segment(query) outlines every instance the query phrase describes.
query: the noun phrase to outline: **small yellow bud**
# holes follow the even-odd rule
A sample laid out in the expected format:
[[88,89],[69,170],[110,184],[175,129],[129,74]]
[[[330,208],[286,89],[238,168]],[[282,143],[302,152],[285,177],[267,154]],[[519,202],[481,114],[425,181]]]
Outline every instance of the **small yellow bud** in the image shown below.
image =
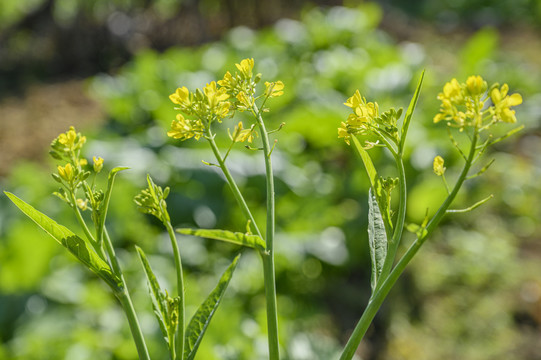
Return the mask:
[[95,172],[98,173],[102,170],[104,161],[104,159],[100,157],[96,158],[94,155],[93,160],[93,167]]
[[80,159],[79,162],[80,166],[86,166],[88,163],[87,159],[83,158],[84,159]]
[[87,210],[88,208],[88,200],[77,199],[77,206],[83,211]]
[[487,87],[487,83],[483,80],[481,76],[469,76],[466,82],[466,87],[468,91],[471,96],[481,95],[482,94],[486,91]]
[[433,167],[434,173],[438,176],[442,176],[444,173],[446,169],[444,166],[444,160],[441,156],[437,156],[434,158]]
[[74,179],[75,175],[74,170],[71,164],[69,163],[64,166],[65,167],[59,166],[57,167],[59,175],[62,179],[68,182],[70,182]]

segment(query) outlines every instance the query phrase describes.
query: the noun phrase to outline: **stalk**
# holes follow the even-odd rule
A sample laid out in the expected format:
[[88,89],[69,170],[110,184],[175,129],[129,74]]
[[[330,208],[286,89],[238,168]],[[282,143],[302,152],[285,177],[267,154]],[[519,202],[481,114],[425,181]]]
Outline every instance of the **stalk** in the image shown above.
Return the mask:
[[264,276],[267,311],[267,322],[269,342],[269,355],[271,360],[279,360],[278,320],[276,294],[274,259],[275,209],[275,197],[273,173],[271,159],[271,149],[266,128],[260,113],[256,105],[254,104],[252,110],[261,132],[266,172],[267,210],[266,233],[266,252],[261,254],[263,261]]
[[[184,353],[185,339],[185,304],[183,272],[181,258],[178,245],[174,231],[170,221],[165,221],[164,224],[166,226],[171,242],[173,249],[175,261],[177,280],[177,293],[179,297],[179,320],[177,326],[178,339],[175,344],[177,357],[178,358],[182,359]],[[175,360],[175,357],[171,358]]]
[[356,326],[341,355],[340,360],[351,360],[374,317],[391,289],[394,285],[408,264],[416,254],[422,245],[431,234],[440,222],[451,204],[455,198],[459,190],[466,179],[476,152],[476,146],[478,139],[478,129],[475,127],[469,155],[463,169],[452,191],[429,222],[424,233],[415,240],[376,292],[372,295],[364,312]]
[[115,295],[121,304],[127,317],[131,332],[137,349],[138,355],[140,360],[150,360],[150,358],[142,331],[140,327],[134,307],[130,297],[128,288],[120,266],[111,240],[105,228],[104,231],[104,243],[111,262],[112,267],[114,274],[120,278],[122,283],[122,287],[119,291],[115,291]]

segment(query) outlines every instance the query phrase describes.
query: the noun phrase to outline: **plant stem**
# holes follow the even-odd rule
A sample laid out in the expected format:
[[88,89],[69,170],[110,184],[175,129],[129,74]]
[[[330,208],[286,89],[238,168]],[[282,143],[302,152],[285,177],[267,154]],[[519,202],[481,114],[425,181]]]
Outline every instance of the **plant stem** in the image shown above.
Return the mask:
[[69,191],[70,199],[72,203],[72,208],[74,211],[79,224],[83,230],[84,233],[90,243],[100,256],[103,260],[107,262],[107,257],[104,251],[102,246],[95,240],[88,227],[82,215],[77,206],[76,198],[73,190]]
[[275,199],[274,182],[271,158],[271,149],[266,128],[260,113],[256,105],[254,104],[252,110],[261,132],[266,171],[267,207],[266,236],[266,252],[261,254],[263,258],[264,277],[267,309],[267,322],[269,342],[269,354],[271,360],[279,359],[278,321],[275,278],[274,257],[275,210]]
[[209,128],[207,139],[211,146],[213,152],[221,170],[226,178],[232,192],[236,200],[244,214],[246,218],[250,220],[252,225],[253,225],[257,235],[263,238],[255,220],[250,210],[235,181],[226,165],[214,140],[214,136]]
[[[166,226],[172,245],[174,254],[177,277],[177,293],[179,297],[179,319],[177,329],[178,338],[176,342],[176,350],[177,358],[181,359],[183,358],[185,342],[185,298],[183,274],[181,258],[178,245],[174,231],[170,221],[164,221],[164,225]],[[172,356],[172,360],[176,359]]]
[[382,279],[386,279],[392,268],[400,241],[402,234],[405,220],[407,200],[406,178],[403,159],[402,150],[401,150],[395,157],[399,178],[399,207],[397,219],[392,238],[388,246],[388,250],[381,273],[377,281],[376,290],[382,285]]
[[122,287],[120,291],[115,291],[115,295],[121,304],[127,317],[130,328],[137,350],[140,360],[151,360],[147,349],[145,340],[140,327],[135,310],[133,306],[127,285],[117,258],[110,238],[106,229],[104,227],[104,243],[109,256],[114,274],[120,278],[122,283]]
[[402,257],[376,292],[372,295],[364,312],[356,326],[339,360],[351,360],[363,337],[376,314],[389,292],[403,272],[405,268],[437,226],[445,215],[447,210],[455,198],[462,185],[466,179],[476,152],[476,146],[478,139],[478,129],[475,128],[470,150],[469,154],[463,169],[452,191],[445,200],[428,224],[423,235],[417,238]]

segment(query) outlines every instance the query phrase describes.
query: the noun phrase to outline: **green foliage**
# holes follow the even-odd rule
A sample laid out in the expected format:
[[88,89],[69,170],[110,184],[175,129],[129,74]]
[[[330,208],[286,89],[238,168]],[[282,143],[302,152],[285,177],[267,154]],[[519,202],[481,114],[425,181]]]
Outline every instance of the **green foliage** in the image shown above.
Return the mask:
[[62,245],[79,260],[83,264],[106,282],[114,291],[119,290],[122,286],[119,278],[112,273],[112,271],[108,264],[101,259],[87,243],[64,226],[60,225],[13,194],[8,192],[4,192],[16,206],[42,229]]
[[217,285],[200,306],[195,313],[189,323],[186,330],[186,345],[183,359],[190,360],[194,359],[200,344],[209,324],[223,297],[231,279],[238,262],[240,255],[237,255],[233,261],[225,271],[221,277]]
[[257,235],[248,234],[244,233],[227,231],[225,230],[203,229],[193,229],[183,228],[181,229],[177,229],[176,231],[181,234],[190,235],[217,240],[223,241],[231,243],[242,246],[250,247],[256,249],[260,251],[265,251],[265,242]]
[[368,235],[369,245],[372,265],[371,286],[373,291],[375,291],[377,283],[383,267],[387,253],[387,236],[383,220],[376,198],[371,189],[369,189]]

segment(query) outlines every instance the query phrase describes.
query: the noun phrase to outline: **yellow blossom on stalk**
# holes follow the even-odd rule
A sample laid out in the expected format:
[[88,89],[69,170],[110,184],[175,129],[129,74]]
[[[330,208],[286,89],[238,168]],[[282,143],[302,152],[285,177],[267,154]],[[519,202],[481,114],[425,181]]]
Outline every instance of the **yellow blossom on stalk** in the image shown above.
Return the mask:
[[522,102],[522,97],[520,94],[516,93],[509,96],[508,93],[509,88],[507,84],[503,84],[499,90],[496,86],[490,93],[491,99],[494,104],[493,113],[495,118],[499,119],[504,122],[511,123],[515,123],[516,121],[515,110],[511,110],[510,107],[520,105]]
[[266,90],[265,89],[265,94],[269,97],[277,97],[283,95],[283,93],[284,85],[282,81],[277,81],[275,82],[265,82]]
[[211,83],[206,85],[203,89],[203,91],[206,96],[208,100],[208,103],[211,109],[212,109],[216,108],[219,103],[228,99],[229,95],[224,91],[226,89],[217,89],[216,82],[212,81]]
[[75,177],[75,172],[71,164],[69,163],[63,167],[59,165],[57,168],[60,177],[64,180],[68,182],[72,182]]
[[190,96],[189,90],[185,87],[181,87],[183,88],[177,88],[177,90],[172,94],[169,97],[172,102],[178,105],[180,105],[184,107],[188,107],[191,105]]
[[195,120],[185,119],[181,114],[177,114],[176,119],[172,122],[171,126],[171,130],[167,132],[167,135],[175,139],[185,140],[194,137],[197,141],[203,135],[204,127],[200,120]]
[[350,141],[351,135],[348,131],[348,128],[346,124],[347,123],[341,122],[341,126],[338,129],[338,138],[343,138],[345,142],[349,145],[350,145]]
[[242,105],[245,109],[251,108],[252,106],[251,100],[248,97],[245,92],[242,91],[238,93],[236,98]]
[[104,161],[104,159],[100,157],[96,158],[94,155],[93,160],[93,168],[96,173],[98,173],[102,170]]
[[433,169],[435,174],[439,176],[442,176],[444,173],[446,168],[444,166],[444,160],[441,156],[437,156],[434,158],[433,165]]
[[87,210],[88,208],[88,199],[85,200],[81,199],[77,199],[77,206],[83,211]]
[[375,102],[366,102],[366,100],[360,93],[358,89],[344,104],[352,109],[352,113],[348,117],[345,123],[343,121],[338,129],[338,138],[344,138],[345,142],[349,145],[350,135],[363,134],[370,130],[379,126],[374,120],[379,117],[379,105]]
[[61,133],[53,142],[51,145],[54,151],[58,153],[58,156],[63,153],[65,155],[70,152],[81,149],[86,141],[86,137],[77,132],[73,126],[70,126],[69,130],[65,133]]
[[254,61],[253,57],[249,59],[246,59],[242,60],[240,64],[236,64],[237,69],[239,70],[245,79],[251,79],[253,75]]
[[62,144],[71,149],[74,146],[77,135],[73,126],[71,126],[69,130],[65,133],[60,134],[58,137],[58,141]]
[[235,126],[232,136],[230,133],[229,128],[228,131],[229,135],[232,141],[235,142],[243,142],[247,140],[250,143],[252,143],[254,136],[257,136],[257,132],[254,131],[253,126],[249,129],[245,129],[243,128],[243,124],[244,123],[240,122]]
[[480,95],[484,93],[487,89],[487,82],[483,80],[481,76],[469,76],[466,82],[466,87],[470,95],[473,96]]
[[87,159],[83,158],[79,160],[79,165],[82,166],[86,166],[88,163]]
[[[459,127],[461,131],[467,126],[471,126],[480,129],[484,129],[499,121],[511,123],[516,122],[515,111],[509,108],[518,105],[522,103],[522,98],[519,94],[507,95],[509,89],[507,83],[499,88],[497,84],[491,87],[492,90],[487,94],[488,84],[479,76],[469,76],[465,83],[460,83],[455,79],[445,84],[443,92],[438,95],[438,98],[441,102],[440,111],[434,118],[434,122],[438,122],[444,120],[450,122],[450,125]],[[485,104],[489,96],[492,101],[493,105],[486,108]]]

